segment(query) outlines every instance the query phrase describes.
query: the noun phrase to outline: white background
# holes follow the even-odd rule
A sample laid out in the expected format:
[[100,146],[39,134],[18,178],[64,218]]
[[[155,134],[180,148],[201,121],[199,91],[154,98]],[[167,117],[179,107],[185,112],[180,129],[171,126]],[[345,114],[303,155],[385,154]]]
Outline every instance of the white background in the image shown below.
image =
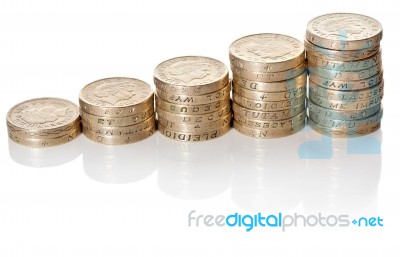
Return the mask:
[[[334,158],[329,160],[300,160],[296,151],[302,142],[321,138],[308,130],[289,138],[260,142],[231,131],[224,137],[212,142],[191,145],[176,143],[157,134],[140,143],[123,147],[106,147],[90,142],[83,136],[67,145],[46,151],[31,150],[8,142],[5,122],[0,128],[1,161],[0,178],[0,256],[101,256],[264,256],[269,253],[273,256],[399,256],[398,233],[400,226],[398,144],[398,98],[400,91],[398,79],[399,35],[398,25],[400,8],[397,1],[189,1],[56,1],[52,0],[30,1],[0,1],[0,80],[1,90],[0,112],[4,119],[8,109],[17,103],[30,98],[49,96],[61,97],[77,102],[79,91],[85,84],[104,77],[117,76],[135,77],[151,83],[154,66],[166,59],[183,55],[203,55],[213,57],[228,64],[228,46],[234,40],[245,35],[264,32],[276,32],[303,39],[308,20],[318,15],[331,12],[356,12],[374,17],[384,25],[384,35],[382,43],[385,76],[384,119],[381,132],[372,135],[382,140],[382,155],[347,155],[345,141],[334,140]],[[346,213],[350,215],[378,215],[384,218],[384,228],[293,228],[284,233],[276,229],[257,228],[247,234],[243,228],[196,228],[187,226],[187,215],[193,209],[199,214],[251,213],[280,211],[287,213]]]

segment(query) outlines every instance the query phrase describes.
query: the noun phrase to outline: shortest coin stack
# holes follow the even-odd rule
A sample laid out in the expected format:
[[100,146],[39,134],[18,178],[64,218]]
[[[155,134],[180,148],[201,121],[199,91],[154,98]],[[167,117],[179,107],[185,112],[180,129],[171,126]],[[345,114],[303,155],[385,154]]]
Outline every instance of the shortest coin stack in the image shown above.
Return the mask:
[[298,40],[285,35],[266,33],[242,37],[231,44],[229,51],[230,62],[233,75],[233,104],[234,128],[241,133],[252,137],[266,139],[287,136],[295,133],[304,128],[306,115],[305,107],[306,87],[307,80],[304,48],[302,43]]
[[153,134],[155,129],[154,100],[154,94],[149,84],[133,78],[115,77],[100,80],[90,83],[81,90],[79,101],[81,110],[82,128],[85,136],[94,141],[104,144],[111,145],[126,144],[133,143],[146,138]]
[[230,94],[231,87],[229,83],[228,71],[225,65],[221,62],[207,57],[195,56],[187,56],[185,57],[179,57],[165,61],[156,67],[154,75],[154,80],[157,90],[157,98],[156,102],[158,121],[158,129],[166,137],[179,141],[205,141],[224,135],[230,128],[231,117]]
[[39,98],[22,102],[11,108],[7,115],[7,125],[9,138],[15,142],[26,146],[39,148],[60,145],[69,142],[78,136],[81,132],[79,110],[77,106],[69,101],[57,98]]

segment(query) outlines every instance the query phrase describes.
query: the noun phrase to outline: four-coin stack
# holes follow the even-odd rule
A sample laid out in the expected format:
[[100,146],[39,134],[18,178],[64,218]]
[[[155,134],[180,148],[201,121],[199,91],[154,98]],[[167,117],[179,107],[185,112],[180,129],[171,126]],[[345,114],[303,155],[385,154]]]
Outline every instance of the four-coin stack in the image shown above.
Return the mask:
[[206,57],[196,56],[187,56],[171,59],[163,62],[156,67],[154,73],[154,82],[156,86],[156,107],[158,122],[158,130],[166,137],[179,141],[206,141],[220,136],[229,131],[232,116],[231,112],[230,97],[231,87],[229,83],[228,69],[223,63],[217,60]]
[[117,77],[113,78],[107,78],[90,83],[81,90],[79,100],[81,112],[83,134],[92,140],[103,144],[112,145],[133,143],[146,138],[153,134],[155,129],[154,98],[154,94],[150,86],[145,82],[132,78]]
[[309,115],[309,125],[317,131],[325,135],[343,137],[368,134],[380,128],[380,121],[382,117],[381,100],[383,96],[383,76],[380,43],[382,36],[382,28],[380,23],[374,19],[364,15],[345,13],[335,13],[320,16],[315,18],[308,23],[306,34],[305,45],[309,71],[309,99],[308,103]]
[[306,86],[307,79],[304,47],[301,41],[285,35],[267,33],[247,36],[234,41],[231,45],[229,51],[230,62],[233,75],[232,85],[233,89],[233,112],[234,120],[233,125],[236,130],[246,135],[258,138],[274,138],[286,136],[297,132],[304,128],[306,113],[305,108]]
[[69,142],[78,136],[81,132],[79,111],[78,106],[66,100],[57,98],[39,98],[23,102],[11,108],[7,115],[7,125],[9,138],[15,142],[26,146],[39,148],[60,145]]

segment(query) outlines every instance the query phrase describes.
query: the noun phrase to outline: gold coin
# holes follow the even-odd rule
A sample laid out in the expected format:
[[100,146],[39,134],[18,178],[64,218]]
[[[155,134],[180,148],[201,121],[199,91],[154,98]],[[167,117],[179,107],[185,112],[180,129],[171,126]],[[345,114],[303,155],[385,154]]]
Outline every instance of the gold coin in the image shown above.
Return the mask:
[[256,34],[243,37],[233,42],[229,48],[229,55],[231,66],[250,71],[261,72],[276,72],[289,70],[299,65],[304,62],[305,58],[304,48],[302,42],[289,36],[279,34],[267,33],[262,34]]
[[291,108],[305,103],[305,94],[299,96],[295,98],[284,101],[273,101],[269,102],[263,101],[257,101],[246,98],[237,94],[233,94],[233,101],[245,108],[246,108],[258,111],[277,111],[291,109]]
[[256,129],[241,125],[241,124],[234,120],[233,125],[233,126],[236,130],[242,134],[252,137],[264,139],[269,139],[283,137],[291,135],[298,132],[303,129],[305,125],[305,121],[302,121],[304,122],[298,124],[298,126],[285,129]]
[[332,90],[321,87],[311,81],[310,80],[309,86],[309,90],[311,93],[330,100],[342,101],[347,102],[358,101],[368,99],[383,94],[384,84],[383,80],[380,84],[371,87],[366,89],[350,91],[346,91]]
[[328,108],[336,110],[364,110],[364,109],[372,107],[376,105],[381,104],[381,100],[383,95],[379,95],[365,100],[352,102],[347,102],[331,100],[326,99],[318,96],[319,95],[314,94],[311,92],[309,92],[309,99],[318,105],[325,108]]
[[325,88],[334,90],[351,91],[366,89],[374,86],[380,83],[383,79],[383,73],[381,70],[381,72],[369,78],[356,81],[349,81],[333,80],[324,78],[316,75],[317,74],[310,73],[309,78],[310,81],[317,85]]
[[324,78],[329,79],[345,81],[354,81],[366,79],[375,75],[382,71],[382,67],[381,63],[378,63],[378,65],[371,67],[367,69],[356,71],[339,71],[320,68],[309,68],[309,73],[312,73]]
[[150,85],[142,81],[133,78],[117,77],[107,78],[95,81],[87,85],[81,90],[79,98],[80,100],[80,106],[83,111],[90,114],[105,117],[124,117],[143,112],[151,108],[154,108],[154,94]]
[[252,90],[264,92],[280,92],[285,91],[296,90],[297,88],[304,87],[307,85],[307,74],[305,71],[304,73],[300,75],[289,80],[282,81],[276,82],[266,82],[266,83],[248,80],[240,77],[235,74],[233,74],[233,83],[250,90]]
[[302,112],[305,108],[305,103],[299,104],[298,106],[294,106],[289,109],[285,110],[277,111],[271,111],[267,112],[261,111],[257,111],[243,107],[234,102],[233,101],[232,108],[235,116],[239,115],[247,119],[262,120],[266,120],[270,121],[275,120],[284,120],[297,115]]
[[229,76],[227,67],[222,62],[208,57],[196,56],[185,56],[181,57],[177,57],[163,62],[156,67],[154,73],[154,82],[157,88],[158,89],[168,93],[174,94],[197,95],[202,95],[217,91],[224,87],[229,81]]
[[306,68],[306,65],[304,61],[303,63],[292,69],[284,71],[274,72],[258,72],[250,71],[235,67],[231,67],[233,73],[238,77],[253,81],[264,82],[264,83],[269,82],[285,81],[296,77],[305,72]]
[[293,90],[286,91],[280,92],[260,92],[252,90],[250,90],[233,83],[232,85],[233,89],[233,92],[238,94],[249,99],[251,99],[261,101],[283,101],[297,97],[299,95],[304,95],[306,92],[306,86],[297,88]]
[[119,126],[115,127],[109,126],[105,126],[89,123],[84,121],[84,119],[82,122],[82,126],[86,128],[85,129],[90,131],[94,134],[100,136],[126,136],[135,134],[140,132],[150,127],[155,127],[155,115],[153,114],[150,118],[134,125],[128,126]]
[[234,120],[241,125],[252,128],[257,129],[278,129],[276,130],[283,129],[295,128],[297,127],[304,122],[307,115],[305,110],[302,111],[302,112],[288,119],[280,120],[264,120],[250,119],[240,115],[235,114],[234,116]]
[[67,143],[71,141],[80,135],[81,131],[80,125],[76,130],[72,130],[69,134],[65,135],[55,138],[50,138],[46,139],[40,138],[33,138],[21,137],[18,133],[16,134],[9,131],[9,138],[13,141],[19,144],[24,145],[28,147],[39,148],[43,148],[56,146]]
[[154,110],[155,109],[151,108],[143,112],[124,117],[103,117],[90,114],[83,111],[81,111],[81,113],[82,121],[87,123],[105,126],[128,126],[136,124],[142,122],[147,119],[151,117],[154,113]]
[[312,43],[319,46],[330,49],[343,50],[356,50],[375,47],[375,46],[379,45],[383,32],[381,24],[376,20],[370,17],[364,15],[351,13],[332,13],[319,16],[313,19],[308,23],[306,33],[306,39]]
[[305,40],[304,45],[306,49],[306,54],[311,53],[312,55],[325,60],[342,61],[348,62],[349,61],[358,61],[364,59],[369,58],[377,54],[380,50],[380,46],[378,45],[366,49],[350,50],[343,51],[339,50],[332,50],[320,47],[309,42],[309,41]]
[[205,123],[215,121],[225,116],[230,113],[231,108],[230,103],[219,110],[215,112],[210,113],[201,115],[185,115],[170,113],[164,110],[160,109],[157,110],[157,116],[169,121],[174,123],[187,124],[194,124]]
[[159,130],[161,134],[171,139],[178,141],[186,142],[190,142],[207,141],[221,136],[228,132],[230,128],[230,124],[228,124],[220,128],[208,131],[195,133],[183,132],[175,131],[168,128],[160,124],[159,125]]
[[383,111],[381,108],[381,110],[374,114],[368,117],[362,119],[356,120],[336,120],[328,118],[321,116],[316,113],[312,112],[309,112],[309,119],[322,126],[329,128],[342,128],[355,129],[361,127],[363,127],[370,124],[374,124],[381,121],[381,119],[383,115]]
[[217,111],[218,110],[230,103],[230,97],[231,96],[227,95],[224,97],[219,101],[207,104],[193,105],[187,105],[171,103],[160,98],[156,98],[156,105],[157,109],[162,109],[171,113],[180,114],[185,114],[190,115],[188,114],[198,115],[205,114]]
[[310,119],[308,119],[308,123],[312,129],[321,134],[333,137],[354,137],[366,135],[372,133],[380,128],[381,123],[379,122],[371,124],[356,128],[357,129],[341,128],[329,128],[318,124]]
[[158,118],[158,124],[161,124],[163,127],[176,131],[184,132],[197,133],[208,131],[209,131],[223,127],[228,124],[230,124],[232,118],[232,114],[230,111],[228,114],[222,117],[218,120],[206,123],[188,124],[183,124],[179,123],[171,122],[161,117]]
[[89,139],[96,142],[103,144],[110,145],[114,145],[129,144],[134,143],[149,137],[155,132],[155,127],[152,126],[142,130],[142,131],[133,134],[118,136],[106,136],[97,134],[97,133],[90,130],[83,126],[82,128],[83,130],[83,134]]
[[186,104],[190,105],[199,104],[207,104],[215,102],[225,98],[226,96],[230,95],[231,87],[230,83],[228,83],[225,87],[217,91],[209,93],[202,95],[198,95],[194,96],[184,95],[170,94],[163,91],[159,89],[156,89],[157,97],[169,102],[179,104]]
[[357,71],[367,69],[372,67],[382,62],[381,51],[378,52],[378,53],[368,58],[356,61],[351,61],[347,62],[339,61],[327,60],[314,56],[311,51],[307,53],[307,58],[308,68],[313,67],[311,68],[318,67],[332,70],[345,71]]

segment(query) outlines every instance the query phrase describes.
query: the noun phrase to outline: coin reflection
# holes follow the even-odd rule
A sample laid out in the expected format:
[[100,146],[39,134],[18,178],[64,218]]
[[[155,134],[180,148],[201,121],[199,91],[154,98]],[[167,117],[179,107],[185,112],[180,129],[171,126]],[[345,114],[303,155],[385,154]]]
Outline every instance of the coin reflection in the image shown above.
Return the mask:
[[86,138],[83,143],[83,168],[88,177],[98,182],[114,184],[128,183],[141,180],[152,174],[156,169],[156,140],[154,136],[153,136],[132,144],[122,145],[117,145],[113,146],[100,144],[92,141]]
[[168,139],[158,133],[158,145],[157,149],[158,157],[158,185],[161,191],[171,196],[183,199],[202,199],[211,197],[219,194],[223,192],[229,187],[231,178],[230,156],[229,153],[231,138],[231,132],[228,132],[225,136],[208,141],[200,142],[179,142]]

